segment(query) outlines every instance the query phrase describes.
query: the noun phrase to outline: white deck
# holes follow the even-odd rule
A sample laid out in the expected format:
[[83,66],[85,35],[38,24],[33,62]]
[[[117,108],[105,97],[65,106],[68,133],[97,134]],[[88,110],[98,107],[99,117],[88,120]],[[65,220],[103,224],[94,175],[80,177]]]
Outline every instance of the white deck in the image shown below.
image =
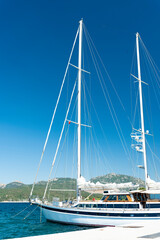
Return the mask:
[[86,230],[70,232],[54,234],[28,237],[13,239],[16,240],[76,240],[91,240],[89,239],[96,240],[114,240],[123,239],[136,240],[134,239],[142,240],[153,239],[157,240],[160,239],[160,221],[148,221],[147,219],[147,222],[143,221],[133,226],[125,226],[113,227],[97,228]]

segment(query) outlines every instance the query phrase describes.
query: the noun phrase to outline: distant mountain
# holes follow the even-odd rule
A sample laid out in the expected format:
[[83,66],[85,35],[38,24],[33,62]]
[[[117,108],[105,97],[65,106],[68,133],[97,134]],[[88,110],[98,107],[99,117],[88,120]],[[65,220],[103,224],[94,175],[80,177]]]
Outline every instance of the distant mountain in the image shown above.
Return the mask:
[[[63,200],[70,198],[70,199],[74,199],[76,195],[76,183],[76,179],[70,178],[55,178],[50,181],[48,195],[49,196],[51,201],[52,201],[53,197],[57,197]],[[32,185],[30,184],[25,184],[21,182],[16,181],[6,185],[0,184],[4,186],[2,187],[4,188],[0,187],[0,201],[17,201],[28,200]],[[142,179],[135,178],[131,176],[112,173],[103,176],[99,176],[91,179],[90,181],[96,183],[94,182],[109,183],[118,183],[133,182],[131,183],[136,184],[138,183],[142,188],[144,185],[144,181],[140,180]],[[39,181],[35,186],[33,194],[34,197],[38,196],[38,197],[42,198],[46,184],[46,181]],[[83,193],[84,197],[89,195],[87,193]],[[68,191],[67,193],[66,189],[70,189],[74,191]],[[64,191],[58,191],[62,189]]]
[[[0,190],[0,202],[3,201],[21,201],[25,200],[27,201],[29,197],[32,185],[30,184],[26,184],[19,182],[16,181],[8,184],[2,189],[1,187]],[[53,197],[57,197],[63,200],[70,198],[70,197],[75,198],[76,195],[76,191],[72,191],[68,192],[64,189],[71,189],[75,190],[76,188],[76,179],[68,178],[56,178],[58,179],[53,179],[50,181],[48,194],[46,195],[50,196],[50,200],[52,201]],[[33,198],[38,196],[39,198],[43,198],[44,190],[46,185],[46,181],[39,181],[35,186],[33,194]],[[63,189],[65,190],[63,191],[59,191],[59,190]]]
[[3,188],[15,188],[20,187],[26,184],[23,183],[18,181],[13,181],[15,182],[12,182],[8,184],[0,184],[0,189]]
[[136,178],[132,176],[125,175],[119,174],[111,173],[103,176],[99,176],[91,179],[90,181],[95,183],[99,181],[101,183],[122,183],[131,182],[136,185],[137,184],[139,184],[140,187],[144,187],[144,181],[139,178]]
[[10,183],[5,185],[5,188],[18,188],[24,186],[25,184],[21,182],[17,181]]

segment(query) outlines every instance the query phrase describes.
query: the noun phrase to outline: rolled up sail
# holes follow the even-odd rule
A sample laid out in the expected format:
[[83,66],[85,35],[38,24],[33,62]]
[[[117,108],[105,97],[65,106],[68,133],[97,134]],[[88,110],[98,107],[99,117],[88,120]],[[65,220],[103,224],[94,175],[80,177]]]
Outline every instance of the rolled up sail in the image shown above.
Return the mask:
[[136,188],[140,185],[135,185],[131,182],[123,183],[105,183],[103,184],[99,182],[94,183],[89,181],[87,182],[84,177],[81,176],[78,180],[77,183],[80,189],[82,190],[89,191],[94,191],[92,192],[103,190],[103,191],[106,190],[114,190],[119,189],[132,188]]

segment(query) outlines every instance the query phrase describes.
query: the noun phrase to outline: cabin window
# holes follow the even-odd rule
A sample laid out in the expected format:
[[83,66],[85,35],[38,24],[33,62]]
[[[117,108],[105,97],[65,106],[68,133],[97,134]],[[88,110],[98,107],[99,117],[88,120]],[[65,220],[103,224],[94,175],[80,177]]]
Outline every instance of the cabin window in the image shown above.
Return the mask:
[[97,208],[97,204],[93,204],[93,208]]
[[139,204],[129,204],[128,203],[127,208],[139,208]]
[[114,204],[114,208],[127,208],[127,205],[125,204]]
[[98,204],[98,208],[106,208],[106,204]]
[[150,198],[151,200],[156,199],[160,200],[160,194],[150,194]]
[[128,199],[126,195],[118,195],[118,200],[121,201],[128,201]]
[[146,208],[160,208],[160,204],[157,204],[153,203],[155,204],[152,203],[150,204],[146,204]]
[[117,200],[117,196],[115,195],[110,195],[107,200],[108,201],[116,201]]
[[84,207],[83,204],[79,204],[77,207]]
[[139,205],[137,204],[107,204],[107,208],[125,208],[123,209],[128,208],[139,208]]
[[104,195],[101,200],[102,200],[102,201],[106,199],[107,196]]
[[142,202],[147,200],[147,198],[146,194],[140,193],[135,193],[133,194],[134,198],[135,201],[139,201]]
[[107,208],[114,208],[114,205],[112,204],[107,204]]
[[86,204],[86,208],[91,208],[91,204]]

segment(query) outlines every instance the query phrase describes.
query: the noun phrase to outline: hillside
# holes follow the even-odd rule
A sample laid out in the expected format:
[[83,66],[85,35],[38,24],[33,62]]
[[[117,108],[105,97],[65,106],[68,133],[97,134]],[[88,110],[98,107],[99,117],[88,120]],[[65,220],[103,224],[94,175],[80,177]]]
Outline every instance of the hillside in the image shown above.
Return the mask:
[[[20,182],[15,181],[6,185],[3,184],[3,189],[1,186],[0,189],[0,201],[17,201],[28,200],[32,185],[28,185]],[[76,191],[60,191],[57,189],[69,189],[76,190],[76,179],[68,178],[58,178],[52,180],[49,187],[50,191],[49,190],[47,196],[48,194],[50,201],[54,197],[58,197],[62,200],[75,198],[76,194]],[[124,175],[111,173],[103,176],[99,176],[91,179],[90,181],[92,182],[96,182],[98,181],[102,183],[114,183],[112,182],[119,183],[131,182],[134,184],[138,183],[140,186],[144,186],[144,182],[140,179],[135,178],[131,176]],[[39,181],[35,186],[33,196],[36,197],[42,198],[46,184],[46,181]],[[84,197],[88,195],[88,194],[83,192]]]
[[111,173],[103,176],[99,176],[91,179],[90,181],[95,183],[99,181],[99,182],[104,183],[121,183],[132,182],[134,184],[138,184],[141,186],[139,187],[144,187],[144,181],[138,178],[136,178],[132,176],[125,175],[119,174]]
[[[30,185],[22,183],[16,181],[8,184],[0,188],[0,202],[3,201],[19,201],[24,200],[28,201],[32,185],[30,183]],[[57,179],[53,179],[50,184],[49,187],[51,193],[52,191],[52,189],[76,189],[76,181],[75,179],[67,178],[59,178]],[[35,186],[33,194],[33,197],[37,197],[42,198],[43,196],[44,190],[46,185],[46,181],[39,181]],[[73,194],[65,192],[54,191],[54,194],[50,194],[50,198],[52,199],[54,195],[54,197],[58,197],[63,200],[71,196],[71,197],[75,197],[75,192],[71,193]]]
[[16,181],[5,185],[4,189],[5,188],[18,188],[24,186],[22,185],[26,185],[25,184],[21,182]]

